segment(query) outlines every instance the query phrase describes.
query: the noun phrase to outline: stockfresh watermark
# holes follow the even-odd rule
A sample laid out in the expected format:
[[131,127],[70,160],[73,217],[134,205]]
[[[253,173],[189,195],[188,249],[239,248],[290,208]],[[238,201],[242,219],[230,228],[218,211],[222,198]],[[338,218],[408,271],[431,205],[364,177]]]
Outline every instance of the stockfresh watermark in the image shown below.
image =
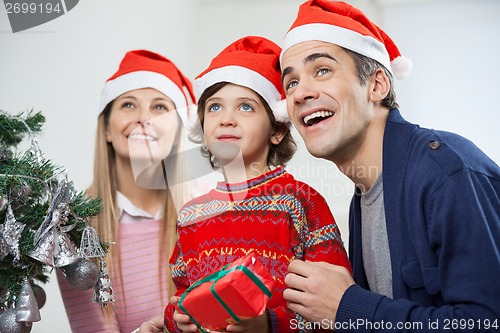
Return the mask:
[[78,4],[79,0],[47,0],[43,1],[39,0],[3,0],[10,24],[13,33],[23,31],[43,24],[53,20],[65,14],[74,8]]

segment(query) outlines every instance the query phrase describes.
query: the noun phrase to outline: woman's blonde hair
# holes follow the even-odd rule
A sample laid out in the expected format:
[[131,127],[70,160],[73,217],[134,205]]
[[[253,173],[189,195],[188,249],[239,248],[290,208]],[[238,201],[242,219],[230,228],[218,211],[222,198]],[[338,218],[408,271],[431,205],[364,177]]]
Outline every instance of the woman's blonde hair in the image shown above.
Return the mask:
[[[108,247],[108,253],[105,260],[111,279],[122,285],[121,266],[119,247],[119,211],[116,200],[118,191],[116,169],[115,152],[111,143],[106,141],[106,130],[111,112],[113,100],[105,108],[98,118],[94,158],[94,171],[92,183],[88,190],[88,194],[92,197],[100,197],[103,201],[103,211],[91,221],[92,226],[96,229],[102,241],[114,243]],[[165,187],[165,204],[163,208],[163,214],[160,225],[159,248],[160,253],[158,266],[159,276],[164,278],[159,280],[160,290],[166,282],[168,294],[173,295],[175,290],[168,265],[165,271],[161,272],[162,263],[168,262],[173,250],[176,239],[176,225],[177,211],[186,201],[188,192],[184,186],[176,186],[171,190],[166,182]],[[180,152],[182,148],[181,138],[183,134],[183,127],[179,125],[176,140],[168,163],[162,163],[165,179],[167,174],[176,176],[176,183],[181,184],[184,167]],[[103,308],[105,316],[109,319],[114,316],[114,309],[111,305]],[[120,272],[119,276],[114,276],[113,271]],[[172,170],[164,170],[168,167]],[[167,294],[161,296],[166,298]]]

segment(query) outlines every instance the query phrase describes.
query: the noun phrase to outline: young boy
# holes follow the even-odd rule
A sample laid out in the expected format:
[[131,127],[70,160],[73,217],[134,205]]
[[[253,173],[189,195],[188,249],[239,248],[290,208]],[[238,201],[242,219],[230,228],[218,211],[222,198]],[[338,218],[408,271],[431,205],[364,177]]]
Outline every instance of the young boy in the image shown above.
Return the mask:
[[[226,180],[210,192],[187,203],[178,214],[178,239],[171,261],[172,276],[178,290],[176,295],[180,295],[193,283],[252,251],[277,281],[265,313],[261,316],[243,321],[236,325],[227,325],[226,331],[267,332],[283,332],[298,331],[304,319],[288,309],[282,293],[286,287],[284,280],[290,262],[295,259],[327,262],[346,267],[350,272],[350,266],[341,238],[339,230],[324,198],[308,185],[294,179],[284,168],[296,149],[282,102],[283,96],[279,63],[280,47],[265,38],[250,36],[237,40],[215,57],[208,68],[195,79],[195,90],[199,98],[198,115],[201,125],[199,133],[191,135],[203,143],[203,150],[214,168],[220,168]],[[173,297],[165,312],[165,324],[168,332],[196,332],[197,328],[187,316],[174,310],[179,297]]]

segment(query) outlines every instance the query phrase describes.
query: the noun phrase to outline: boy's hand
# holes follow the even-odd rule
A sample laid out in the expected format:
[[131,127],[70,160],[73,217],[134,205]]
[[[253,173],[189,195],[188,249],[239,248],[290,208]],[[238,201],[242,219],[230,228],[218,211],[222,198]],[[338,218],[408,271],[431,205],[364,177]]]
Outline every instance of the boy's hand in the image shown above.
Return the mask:
[[[190,317],[187,315],[179,313],[176,308],[174,312],[173,318],[175,321],[178,328],[183,332],[197,332],[197,326],[191,323],[190,321]],[[170,300],[170,303],[175,306],[181,298],[177,296],[173,296]]]
[[257,317],[245,320],[237,324],[227,326],[226,329],[227,332],[234,332],[257,333],[262,333],[269,332],[269,328],[267,316],[267,311],[265,313]]

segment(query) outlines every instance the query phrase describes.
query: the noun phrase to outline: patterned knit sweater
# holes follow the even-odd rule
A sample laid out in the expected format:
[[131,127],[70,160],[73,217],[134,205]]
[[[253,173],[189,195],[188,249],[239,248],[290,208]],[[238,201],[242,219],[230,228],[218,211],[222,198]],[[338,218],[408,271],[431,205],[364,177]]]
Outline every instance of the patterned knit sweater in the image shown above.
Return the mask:
[[[316,191],[305,183],[296,180],[281,166],[256,178],[237,184],[218,183],[216,189],[187,203],[180,211],[178,217],[178,240],[170,262],[173,278],[180,295],[194,282],[253,250],[277,282],[267,306],[271,332],[291,332],[291,320],[295,319],[299,323],[305,319],[287,309],[287,303],[283,297],[283,292],[286,288],[284,281],[289,263],[295,259],[315,261],[323,261],[343,266],[351,269],[341,238],[339,230],[324,198]],[[174,306],[168,305],[165,310],[165,327],[170,332],[180,332],[173,319]],[[299,327],[304,325],[293,325]]]

